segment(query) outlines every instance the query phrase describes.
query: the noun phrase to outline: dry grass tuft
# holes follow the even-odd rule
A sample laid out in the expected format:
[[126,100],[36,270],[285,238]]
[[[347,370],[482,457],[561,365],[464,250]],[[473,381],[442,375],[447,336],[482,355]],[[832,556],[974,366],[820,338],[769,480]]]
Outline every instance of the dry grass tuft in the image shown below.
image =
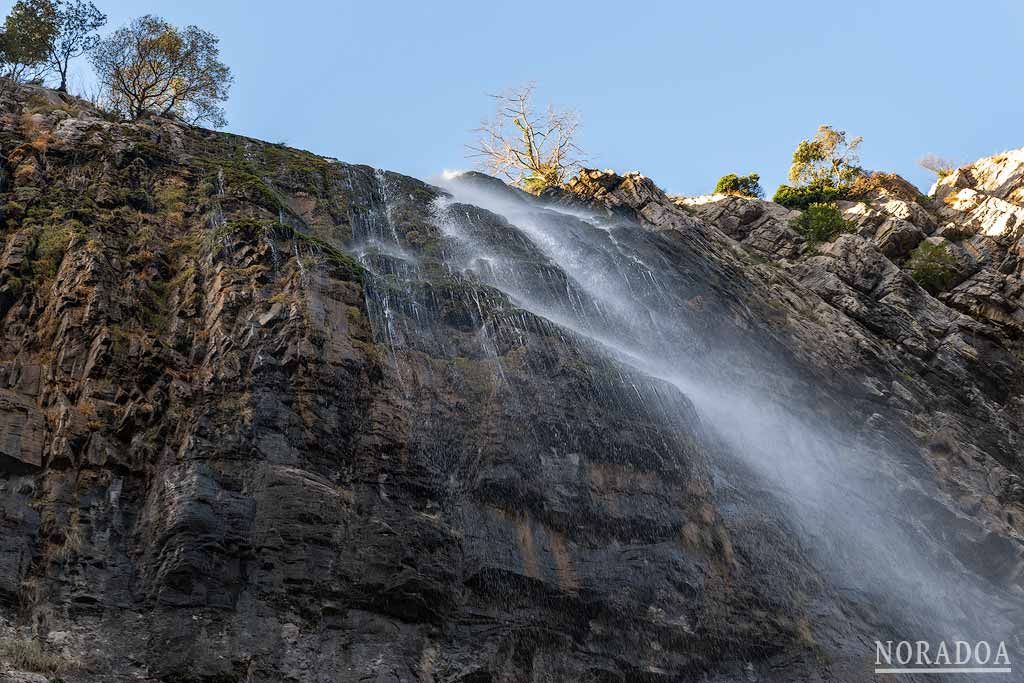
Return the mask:
[[56,674],[79,668],[79,663],[75,660],[56,653],[46,652],[38,641],[29,639],[0,639],[0,660],[5,661],[12,669],[42,673]]

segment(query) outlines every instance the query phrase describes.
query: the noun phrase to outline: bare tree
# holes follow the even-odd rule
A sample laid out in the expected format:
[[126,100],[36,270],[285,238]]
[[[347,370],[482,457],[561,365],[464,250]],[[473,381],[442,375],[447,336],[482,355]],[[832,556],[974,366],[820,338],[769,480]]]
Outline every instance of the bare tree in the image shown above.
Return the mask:
[[160,18],[148,15],[135,20],[99,42],[91,56],[100,81],[109,92],[110,101],[117,112],[134,120],[148,113],[163,115],[172,114],[192,123],[206,122],[216,127],[225,125],[224,113],[219,103],[226,99],[233,78],[228,67],[219,60],[218,38],[194,25],[180,30]]
[[538,193],[546,187],[560,185],[583,163],[582,152],[574,140],[579,124],[579,118],[575,111],[562,111],[549,107],[542,115],[535,112],[531,100],[535,86],[530,84],[505,93],[491,96],[497,101],[497,110],[493,119],[482,123],[474,132],[479,134],[476,144],[469,146],[470,157],[478,158],[483,169],[496,176],[501,176],[528,191]]
[[68,70],[70,61],[91,51],[99,43],[99,37],[94,33],[106,23],[106,16],[89,0],[58,0],[52,4],[54,8],[55,31],[48,53],[48,67],[61,78],[58,90],[64,93],[67,89]]
[[918,161],[918,165],[925,169],[935,173],[939,178],[943,178],[953,172],[959,165],[955,162],[938,156],[933,154],[927,154]]

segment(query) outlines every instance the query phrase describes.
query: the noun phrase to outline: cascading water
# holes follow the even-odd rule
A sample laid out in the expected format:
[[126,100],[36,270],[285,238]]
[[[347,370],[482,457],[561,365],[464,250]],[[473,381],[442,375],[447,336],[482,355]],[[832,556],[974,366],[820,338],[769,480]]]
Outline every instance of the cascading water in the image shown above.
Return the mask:
[[[735,354],[749,351],[743,347],[720,353],[714,336],[695,330],[691,321],[694,316],[682,294],[692,289],[692,264],[671,261],[666,254],[662,238],[630,224],[538,205],[526,196],[492,190],[454,175],[441,182],[454,196],[438,200],[437,216],[444,233],[463,248],[457,267],[469,270],[523,307],[602,344],[619,361],[676,386],[694,402],[703,422],[709,427],[788,504],[794,519],[852,589],[904,602],[904,615],[919,617],[918,626],[936,627],[937,622],[958,637],[994,632],[1011,633],[1014,627],[1001,613],[1001,606],[943,548],[902,526],[898,500],[903,489],[922,487],[893,456],[871,450],[852,435],[826,426],[812,425],[794,415],[793,406],[781,406],[750,391],[751,378],[734,376]],[[551,292],[549,279],[536,276],[532,268],[505,254],[502,246],[483,241],[458,207],[460,202],[486,208],[505,217],[563,273],[566,281],[562,298],[537,296]],[[942,572],[921,553],[946,566]]]
[[[483,398],[511,412],[530,392],[508,379],[503,350],[533,332],[607,360],[604,366],[586,368],[600,388],[576,400],[613,405],[672,425],[693,406],[711,441],[722,446],[706,463],[722,508],[736,515],[785,515],[787,525],[834,582],[836,592],[876,606],[890,628],[912,630],[905,637],[965,638],[1012,634],[1011,597],[971,574],[933,532],[901,512],[907,498],[937,495],[908,454],[888,452],[860,437],[857,424],[814,423],[814,398],[801,399],[799,374],[769,341],[742,335],[745,301],[724,291],[714,265],[689,258],[671,239],[621,221],[541,205],[528,196],[469,177],[449,176],[440,182],[450,194],[434,201],[432,226],[440,230],[442,247],[425,257],[402,246],[387,175],[378,172],[373,200],[354,223],[353,240],[360,260],[370,273],[365,292],[377,336],[391,350],[391,369],[409,401],[422,411],[410,437],[437,476],[459,487],[454,443],[468,436],[448,426],[444,415],[432,413],[432,374],[457,372],[432,365],[415,377],[402,359],[415,352],[438,358],[482,357],[491,369],[493,393]],[[524,426],[522,440],[548,443],[537,427]],[[452,339],[448,331],[451,326],[477,331],[466,338]],[[732,503],[728,491],[743,489],[745,503]],[[469,311],[470,320],[452,320],[455,311]],[[678,446],[664,442],[656,447],[669,450]]]

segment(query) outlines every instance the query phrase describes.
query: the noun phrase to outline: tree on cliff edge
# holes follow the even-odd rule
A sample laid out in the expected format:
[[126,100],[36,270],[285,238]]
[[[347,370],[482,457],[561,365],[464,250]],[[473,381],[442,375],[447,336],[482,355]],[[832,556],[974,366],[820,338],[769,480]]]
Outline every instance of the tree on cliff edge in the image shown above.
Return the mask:
[[847,197],[855,180],[865,173],[859,166],[858,152],[862,137],[847,138],[846,132],[827,125],[820,125],[814,137],[800,141],[793,154],[789,174],[790,185],[780,185],[773,197],[773,201],[789,208],[806,209],[814,204],[830,203]]
[[99,42],[91,56],[94,67],[115,111],[130,119],[136,119],[147,113],[162,115],[172,114],[191,123],[204,122],[220,128],[226,123],[220,103],[226,100],[233,78],[229,69],[219,58],[218,39],[212,34],[195,26],[179,29],[158,17],[148,15],[137,19]]
[[47,0],[20,0],[13,5],[0,30],[0,75],[4,80],[0,87],[5,88],[11,84],[20,82],[40,75],[44,71],[49,49],[53,42],[55,30],[55,17],[53,4]]
[[57,89],[63,92],[67,90],[67,78],[70,61],[93,50],[100,41],[96,33],[106,22],[106,16],[89,0],[61,0],[50,4],[53,8],[54,34],[48,50],[48,65],[50,70],[60,78],[60,83]]
[[839,187],[850,183],[860,173],[858,151],[862,138],[858,136],[848,140],[846,132],[827,125],[821,125],[813,138],[801,141],[794,152],[788,180],[796,186],[810,186]]
[[534,86],[527,85],[506,93],[492,96],[497,102],[497,112],[492,120],[483,122],[476,131],[479,135],[478,141],[469,147],[471,157],[478,158],[483,169],[496,176],[502,176],[514,184],[530,192],[538,193],[545,188],[562,184],[582,163],[582,152],[574,140],[579,124],[578,115],[572,111],[561,111],[550,107],[542,114],[536,113],[531,102]]

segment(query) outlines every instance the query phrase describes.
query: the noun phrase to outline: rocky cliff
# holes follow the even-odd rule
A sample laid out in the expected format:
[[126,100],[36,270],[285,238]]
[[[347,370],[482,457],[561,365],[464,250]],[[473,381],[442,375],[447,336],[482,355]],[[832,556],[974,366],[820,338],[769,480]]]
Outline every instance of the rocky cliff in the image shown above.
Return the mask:
[[[610,352],[609,330],[640,350],[658,335],[697,387],[728,384],[782,408],[787,421],[816,425],[844,450],[821,450],[822,466],[850,485],[850,496],[875,488],[859,519],[887,520],[934,565],[969,580],[950,593],[985,598],[947,608],[1004,631],[1021,622],[1024,515],[1022,303],[1024,151],[983,160],[942,180],[928,198],[884,188],[842,209],[857,229],[827,244],[809,245],[790,228],[791,212],[768,202],[733,197],[671,198],[646,177],[589,171],[537,201],[483,176],[466,175],[444,189],[402,176],[159,118],[125,124],[52,91],[28,88],[2,104],[0,309],[0,672],[11,681],[522,681],[562,680],[869,681],[874,638],[916,636],[907,626],[927,622],[910,589],[875,595],[839,564],[878,562],[844,548],[842,500],[796,500],[789,478],[758,471],[757,448],[732,441],[698,391]],[[924,239],[950,246],[956,274],[931,295],[905,269],[907,256]],[[586,273],[624,269],[622,295],[636,298],[621,311],[594,294]],[[553,256],[548,229],[571,241],[577,270]]]
[[[1022,532],[1019,504],[1024,500],[1022,428],[1024,417],[1021,321],[1024,293],[1021,286],[1024,223],[1020,201],[1024,188],[1024,149],[976,161],[939,181],[928,196],[879,188],[860,202],[838,202],[853,230],[826,244],[808,243],[790,224],[798,213],[768,201],[725,195],[668,198],[646,176],[590,171],[571,181],[572,194],[550,193],[558,202],[595,201],[616,212],[627,212],[653,229],[697,233],[710,244],[707,258],[743,271],[740,277],[782,314],[783,320],[765,319],[805,364],[816,369],[818,383],[833,384],[850,409],[853,396],[863,399],[862,417],[898,421],[910,442],[918,443],[925,461],[947,480],[949,493],[960,500],[971,517],[985,509],[994,528],[1014,538]],[[909,254],[923,241],[944,245],[954,257],[953,278],[934,297],[915,283],[907,267]],[[851,381],[862,386],[851,395],[836,383]]]

